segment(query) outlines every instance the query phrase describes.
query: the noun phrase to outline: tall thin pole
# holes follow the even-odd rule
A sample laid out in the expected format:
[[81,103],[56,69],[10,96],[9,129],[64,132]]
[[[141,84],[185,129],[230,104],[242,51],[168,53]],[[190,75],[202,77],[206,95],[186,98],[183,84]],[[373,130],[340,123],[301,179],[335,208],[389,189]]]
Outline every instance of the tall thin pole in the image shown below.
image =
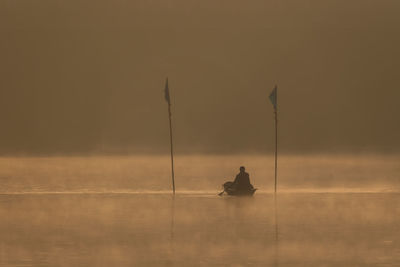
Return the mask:
[[174,166],[173,149],[173,137],[172,132],[173,134],[172,127],[172,118],[171,109],[171,105],[169,102],[168,107],[169,117],[170,135],[170,146],[171,160],[171,164],[172,180],[173,194],[175,194],[175,190],[174,173]]
[[277,109],[278,99],[277,87],[276,84],[273,90],[269,96],[269,98],[274,107],[275,123],[275,176],[274,191],[276,195],[277,189],[277,166],[278,158],[277,160],[278,154],[278,107]]
[[[275,195],[277,191],[277,170],[278,152],[278,122],[277,113],[277,109],[276,107],[274,111],[275,115]],[[277,99],[277,96],[276,97]]]
[[174,168],[173,149],[173,137],[172,120],[171,105],[169,89],[168,84],[168,78],[166,79],[165,90],[165,100],[167,101],[168,105],[169,122],[170,138],[170,145],[171,163],[172,181],[173,193],[175,196],[175,191],[174,172]]

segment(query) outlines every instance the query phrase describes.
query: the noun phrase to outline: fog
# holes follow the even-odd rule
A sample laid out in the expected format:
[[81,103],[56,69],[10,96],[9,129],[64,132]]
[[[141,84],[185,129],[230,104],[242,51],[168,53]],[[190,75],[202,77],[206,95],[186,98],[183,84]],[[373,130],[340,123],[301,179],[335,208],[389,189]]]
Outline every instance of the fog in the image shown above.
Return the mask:
[[[172,189],[171,184],[171,173],[169,156],[107,156],[53,157],[0,157],[0,194],[29,194],[34,193],[55,194],[59,193],[98,194],[140,194],[151,193],[170,194]],[[278,193],[299,193],[303,192],[312,193],[367,193],[371,192],[378,193],[387,192],[398,193],[400,189],[400,179],[399,156],[377,156],[321,155],[288,155],[280,157],[278,173]],[[245,165],[250,177],[251,182],[260,192],[267,193],[273,192],[274,184],[274,160],[273,156],[246,155],[219,155],[215,156],[207,155],[180,155],[176,157],[175,172],[175,180],[177,192],[181,194],[210,194],[214,195],[221,189],[223,183],[234,178],[239,171],[239,166]]]
[[0,74],[0,154],[123,153],[166,153],[169,147],[167,106],[163,97],[165,78],[169,77],[173,111],[174,139],[177,153],[238,153],[245,152],[268,153],[274,150],[273,112],[267,96],[274,86],[278,84],[280,152],[400,152],[399,99],[400,95],[398,74],[400,54],[399,1],[249,1],[83,1],[15,1],[1,0],[0,5]]
[[[192,0],[70,0],[0,0],[0,218],[0,266],[353,266],[397,266],[400,261],[399,208],[400,96],[398,72],[400,68],[400,2],[395,0],[260,1]],[[224,182],[233,179],[244,164],[256,191],[253,197],[218,196]],[[277,193],[273,194],[275,134],[273,108],[268,97],[274,86],[278,87],[279,158],[278,162]],[[176,194],[172,194],[168,107],[164,97],[164,85],[168,76],[174,133]]]
[[[168,156],[122,156],[0,157],[0,266],[188,266],[341,266],[397,266],[400,260],[399,209],[400,170],[398,156],[320,155],[303,156],[288,155],[281,158],[278,180],[278,194],[273,195],[273,157],[250,155],[193,155],[177,156],[176,173],[176,196],[172,195]],[[252,184],[258,189],[254,197],[217,196],[223,182],[233,179],[239,165],[246,165]]]
[[179,195],[174,199],[169,195],[69,195],[1,196],[0,214],[2,218],[0,225],[1,241],[0,266],[185,266],[189,264],[193,266],[350,266],[396,266],[400,259],[398,227],[399,223],[398,210],[393,203],[400,201],[398,195],[363,194],[311,195],[304,194],[282,195],[278,198],[278,208],[275,213],[273,195],[260,195],[254,198],[229,199],[206,195],[198,196]]

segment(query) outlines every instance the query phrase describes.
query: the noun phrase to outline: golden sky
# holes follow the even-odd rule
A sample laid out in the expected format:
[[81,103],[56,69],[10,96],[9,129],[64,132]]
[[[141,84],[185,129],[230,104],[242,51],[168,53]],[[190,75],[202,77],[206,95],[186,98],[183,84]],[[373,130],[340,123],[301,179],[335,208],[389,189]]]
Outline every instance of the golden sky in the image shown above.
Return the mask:
[[274,150],[273,111],[267,96],[277,83],[279,92],[279,126],[280,150],[289,152],[392,151],[400,151],[400,78],[400,2],[396,0],[304,1],[238,1],[192,0],[170,1],[161,0],[132,1],[0,0],[0,153],[75,153],[106,150],[137,152],[168,152],[169,145],[167,108],[163,93],[165,78],[169,77],[173,110],[174,137],[177,152],[265,152]]

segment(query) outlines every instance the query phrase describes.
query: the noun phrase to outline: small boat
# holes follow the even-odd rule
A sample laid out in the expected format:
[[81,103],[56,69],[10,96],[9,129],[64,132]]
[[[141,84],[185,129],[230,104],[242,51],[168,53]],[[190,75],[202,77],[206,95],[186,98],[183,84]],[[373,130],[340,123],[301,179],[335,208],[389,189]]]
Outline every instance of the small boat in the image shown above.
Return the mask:
[[224,191],[229,195],[236,196],[252,196],[255,192],[257,189],[253,188],[255,189],[251,189],[246,191],[230,190],[230,189]]
[[224,190],[228,195],[237,196],[251,196],[254,194],[257,189],[255,188],[251,188],[247,190],[236,190],[236,189],[231,187],[233,183],[234,182],[225,182],[227,183],[223,184],[224,188]]

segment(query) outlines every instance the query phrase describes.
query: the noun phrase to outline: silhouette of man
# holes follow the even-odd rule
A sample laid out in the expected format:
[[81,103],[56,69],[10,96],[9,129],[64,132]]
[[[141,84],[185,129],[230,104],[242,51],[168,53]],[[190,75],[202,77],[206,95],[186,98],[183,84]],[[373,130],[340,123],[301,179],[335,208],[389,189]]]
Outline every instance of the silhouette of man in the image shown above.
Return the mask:
[[236,175],[236,177],[232,185],[232,187],[236,190],[241,191],[245,191],[253,189],[253,187],[250,182],[249,175],[246,171],[245,173],[245,168],[246,167],[242,166],[240,168],[240,173]]

